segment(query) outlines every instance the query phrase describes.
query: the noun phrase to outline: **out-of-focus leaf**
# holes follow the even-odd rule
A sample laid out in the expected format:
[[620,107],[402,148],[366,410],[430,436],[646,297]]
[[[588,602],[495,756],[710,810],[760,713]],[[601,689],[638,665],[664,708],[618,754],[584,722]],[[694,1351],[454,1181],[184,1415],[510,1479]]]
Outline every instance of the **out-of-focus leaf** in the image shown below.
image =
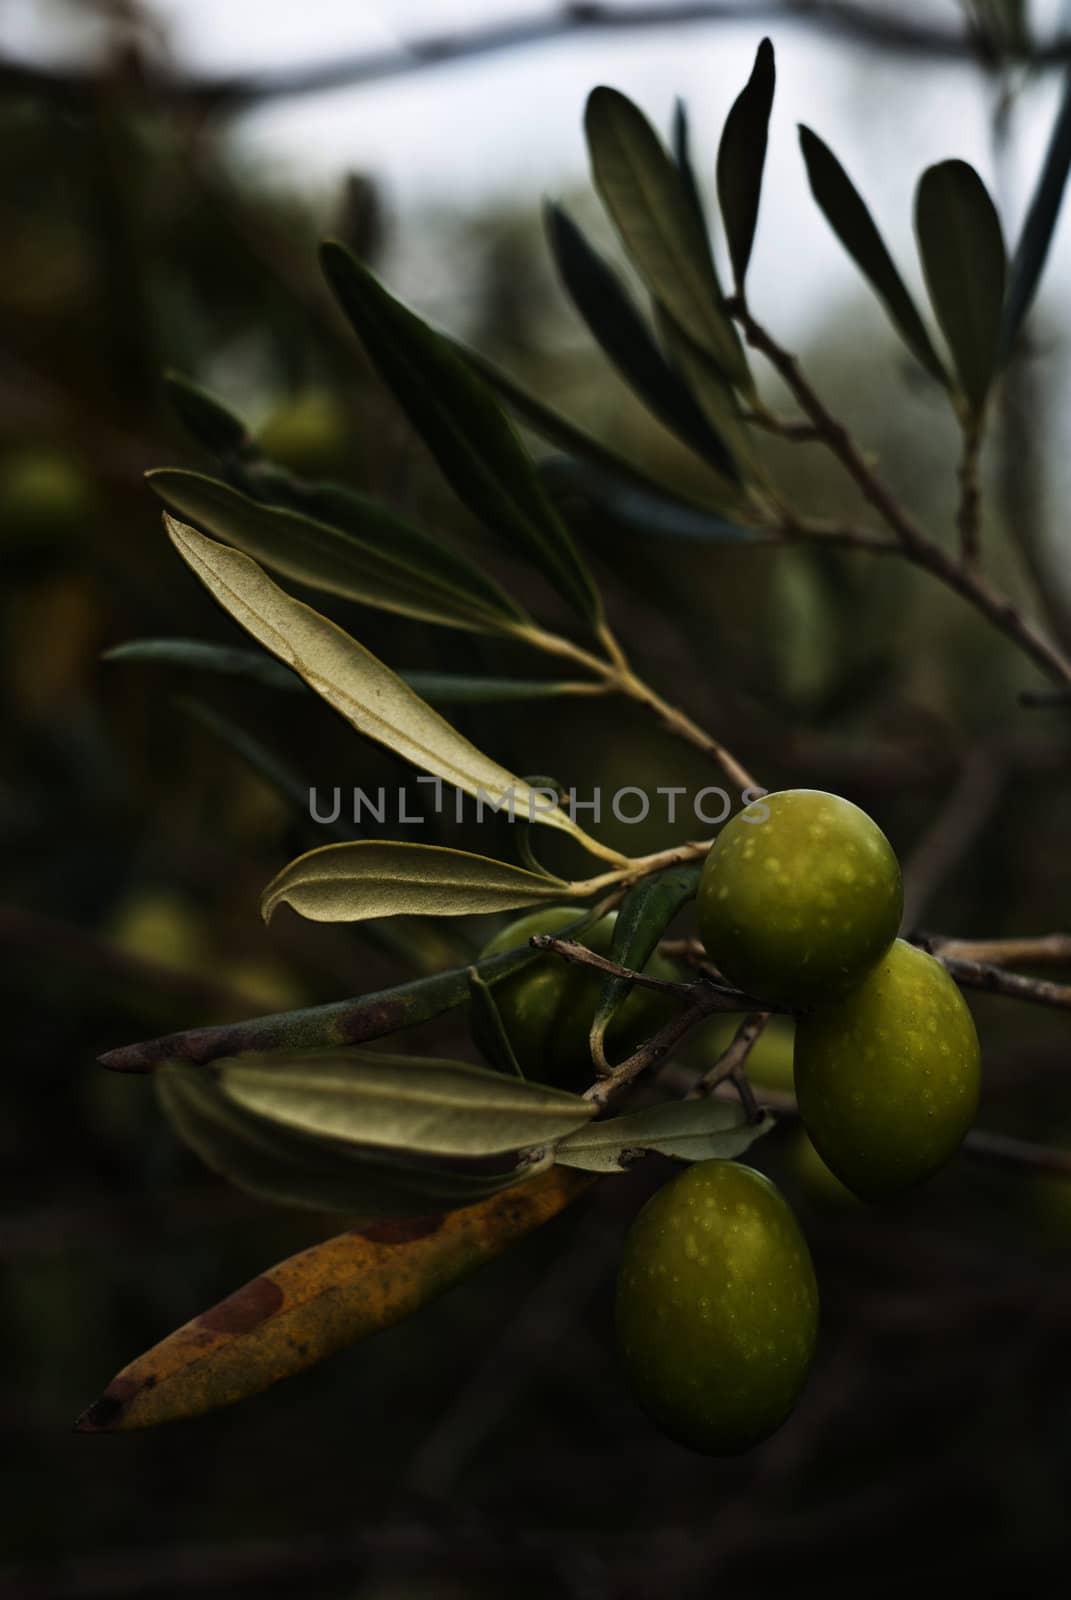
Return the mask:
[[601,615],[601,605],[591,578],[569,534],[549,503],[515,432],[487,389],[449,342],[391,296],[343,246],[330,241],[321,247],[321,261],[327,279],[377,370],[428,447],[460,499],[485,526],[536,565],[581,615],[596,622]]
[[658,314],[659,329],[671,363],[682,376],[699,407],[719,436],[735,464],[735,475],[740,482],[761,481],[762,475],[734,388],[704,348],[696,344],[665,310],[660,308]]
[[734,1159],[773,1127],[776,1120],[768,1115],[755,1124],[748,1121],[743,1108],[727,1102],[710,1099],[662,1103],[631,1114],[596,1122],[558,1143],[554,1153],[556,1163],[595,1173],[607,1173],[626,1170],[635,1152],[654,1152],[690,1163],[712,1159]]
[[473,796],[498,801],[512,793],[518,809],[588,845],[587,835],[562,810],[546,811],[520,780],[486,757],[376,657],[335,624],[281,590],[249,556],[206,537],[164,513],[167,530],[178,551],[225,610],[260,643],[301,676],[329,704],[358,730],[424,771]]
[[396,915],[467,915],[518,908],[569,894],[569,885],[562,880],[475,854],[432,845],[373,840],[323,846],[291,861],[264,890],[262,912],[267,922],[281,903],[313,921],[350,922]]
[[475,1166],[437,1166],[309,1134],[251,1111],[227,1096],[217,1076],[201,1067],[175,1062],[165,1063],[154,1077],[162,1107],[180,1136],[210,1169],[259,1198],[291,1206],[341,1212],[360,1218],[415,1216],[441,1204],[466,1205],[499,1191],[517,1180],[517,1169],[491,1174]]
[[121,1371],[77,1423],[81,1432],[105,1432],[147,1427],[204,1413],[250,1396],[342,1349],[400,1321],[561,1212],[588,1188],[591,1180],[555,1167],[473,1206],[449,1213],[366,1224],[319,1244],[275,1266],[181,1328]]
[[308,1133],[365,1146],[397,1150],[404,1153],[450,1157],[489,1157],[546,1145],[585,1125],[594,1114],[595,1106],[577,1095],[462,1062],[348,1049],[342,1052],[236,1058],[215,1063],[224,1093],[237,1104],[258,1115]]
[[222,456],[238,453],[250,447],[251,441],[244,423],[209,392],[177,372],[171,371],[164,375],[164,388],[174,411],[191,436],[209,452]]
[[703,235],[709,240],[709,234],[706,213],[691,157],[689,120],[685,102],[679,97],[675,103],[672,133],[672,153],[681,177],[682,184]]
[[[210,671],[246,679],[276,690],[308,693],[308,686],[298,675],[262,651],[217,645],[188,638],[133,640],[105,652],[104,660],[143,662]],[[418,670],[402,671],[398,675],[427,702],[445,704],[513,702],[592,692],[594,685],[579,681],[486,677]]]
[[474,965],[469,972],[470,999],[469,1014],[470,1031],[479,1050],[497,1071],[519,1078],[526,1076],[517,1059],[494,996],[492,986],[485,981]]
[[751,381],[746,359],[735,328],[725,310],[707,239],[674,163],[641,110],[615,89],[595,88],[588,100],[585,122],[595,185],[645,286],[733,384],[748,387]]
[[694,541],[731,542],[756,539],[755,530],[729,519],[741,511],[740,503],[727,497],[724,516],[713,509],[675,498],[658,488],[642,489],[567,457],[552,457],[541,463],[541,471],[552,492],[559,496],[582,497],[627,531],[643,535],[651,534]]
[[413,670],[400,673],[413,689],[430,702],[440,704],[470,704],[526,701],[595,692],[598,686],[593,682],[541,679],[521,679],[475,676]]
[[[611,956],[614,961],[635,971],[642,971],[669,925],[682,907],[696,895],[701,869],[693,866],[674,868],[642,879],[629,891],[621,905],[613,932]],[[602,1039],[618,1007],[633,989],[627,980],[608,974],[603,979],[591,1030],[592,1040]]]
[[[102,1064],[115,1071],[148,1072],[170,1059],[201,1064],[245,1052],[296,1051],[358,1044],[389,1035],[433,1019],[466,1002],[469,997],[469,974],[473,966],[487,982],[498,982],[542,958],[542,952],[526,946],[377,991],[315,1007],[257,1017],[236,1023],[195,1028],[114,1049],[99,1058]],[[579,938],[592,923],[595,908],[577,908],[577,922],[562,930],[563,936]]]
[[813,196],[839,240],[883,304],[902,339],[921,364],[943,387],[950,387],[949,377],[918,311],[859,192],[832,151],[807,126],[799,126],[800,143]]
[[928,168],[917,188],[915,218],[920,255],[934,312],[948,344],[965,395],[975,414],[982,410],[997,367],[1006,278],[1006,256],[1000,222],[990,196],[975,169],[961,160],[949,160]]
[[1001,333],[1001,359],[1006,359],[1035,297],[1058,221],[1071,164],[1071,70],[1066,70],[1060,106],[1046,152],[1042,168],[1010,266]]
[[284,576],[346,598],[426,620],[478,631],[508,631],[526,616],[500,588],[470,563],[369,497],[365,502],[366,520],[363,536],[322,523],[293,510],[264,504],[204,475],[177,469],[161,469],[148,473],[148,483],[171,509],[193,519],[216,536]]
[[262,651],[216,645],[192,639],[176,638],[135,640],[123,643],[104,653],[104,660],[155,663],[215,672],[247,679],[277,690],[305,692],[307,687],[299,676]]
[[743,293],[757,224],[768,138],[768,126],[773,104],[776,77],[774,51],[770,39],[763,39],[759,46],[751,77],[732,107],[723,130],[717,161],[717,181],[720,207],[726,232],[737,291]]
[[549,202],[545,209],[548,236],[560,276],[581,317],[615,367],[653,414],[667,427],[730,479],[738,477],[733,457],[708,422],[683,383],[667,362],[618,275],[593,247],[565,211]]

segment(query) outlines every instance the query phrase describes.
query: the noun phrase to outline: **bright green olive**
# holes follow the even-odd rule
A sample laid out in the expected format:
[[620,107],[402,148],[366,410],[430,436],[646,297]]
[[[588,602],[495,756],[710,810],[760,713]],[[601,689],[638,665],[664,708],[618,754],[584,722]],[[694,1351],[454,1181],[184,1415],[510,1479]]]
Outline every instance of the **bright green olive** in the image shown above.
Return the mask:
[[886,1196],[930,1176],[952,1156],[974,1118],[979,1090],[979,1044],[971,1015],[956,985],[937,960],[899,939],[862,983],[848,995],[801,1018],[795,1033],[795,1087],[803,1121],[820,1155],[835,1174],[860,1197],[870,1199]]
[[779,1005],[805,1007],[852,987],[885,952],[896,934],[902,913],[902,879],[896,858],[884,834],[862,810],[837,796],[814,790],[788,790],[765,796],[736,815],[719,834],[704,866],[698,897],[699,926],[705,946],[716,965],[736,986]]
[[274,461],[294,472],[312,476],[321,476],[344,470],[353,458],[353,438],[351,425],[345,409],[330,390],[310,389],[294,397],[273,413],[256,435],[258,447]]
[[645,1206],[629,1230],[618,1280],[615,1321],[623,1363],[637,1400],[675,1441],[710,1455],[737,1454],[762,1440],[783,1424],[799,1396],[813,1358],[818,1324],[818,1294],[809,1250],[796,1220],[780,1192],[755,1169],[714,1159],[691,1167],[665,1185]]
[[[547,954],[517,974],[493,986],[493,994],[517,1060],[527,1078],[572,1087],[584,1087],[594,1077],[588,1036],[601,989],[601,974]],[[677,1004],[654,991],[634,988],[617,1010],[605,1037],[606,1053],[611,1062],[624,1058],[678,1011]],[[555,906],[534,911],[507,926],[489,942],[480,955],[491,956],[525,945],[535,933],[560,934],[579,919],[581,907]],[[581,935],[579,941],[600,955],[609,957],[616,914],[611,913]],[[643,969],[650,976],[672,981],[680,977],[672,966],[656,953]]]

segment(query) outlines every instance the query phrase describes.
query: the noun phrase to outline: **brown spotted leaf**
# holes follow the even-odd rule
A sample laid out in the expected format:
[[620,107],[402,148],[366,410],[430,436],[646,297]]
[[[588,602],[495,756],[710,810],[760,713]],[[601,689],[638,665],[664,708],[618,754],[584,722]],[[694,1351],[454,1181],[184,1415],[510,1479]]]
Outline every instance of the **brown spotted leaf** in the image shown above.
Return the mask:
[[337,1236],[283,1261],[181,1328],[123,1369],[75,1424],[82,1433],[129,1430],[196,1416],[248,1397],[342,1349],[400,1321],[562,1211],[589,1186],[592,1179],[555,1167],[492,1198],[448,1214],[375,1222]]

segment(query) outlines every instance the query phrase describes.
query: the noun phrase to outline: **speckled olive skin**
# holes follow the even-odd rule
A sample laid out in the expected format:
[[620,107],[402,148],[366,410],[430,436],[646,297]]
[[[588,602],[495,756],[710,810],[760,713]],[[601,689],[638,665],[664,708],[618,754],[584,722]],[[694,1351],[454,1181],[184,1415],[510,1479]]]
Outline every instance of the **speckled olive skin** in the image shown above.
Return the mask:
[[777,1189],[753,1168],[714,1159],[691,1167],[665,1185],[644,1207],[628,1233],[617,1285],[616,1324],[622,1361],[638,1401],[658,1425],[679,1443],[709,1455],[730,1455],[746,1450],[776,1430],[790,1413],[804,1384],[814,1353],[818,1324],[818,1292],[809,1250],[793,1214]]
[[825,1164],[855,1193],[865,1199],[881,1198],[929,1177],[953,1155],[974,1118],[979,1090],[979,1045],[973,1021],[961,994],[942,966],[925,952],[898,940],[860,986],[839,1001],[811,1012],[797,1023],[794,1065],[796,1092],[804,1124]]
[[[524,1074],[533,1080],[573,1088],[586,1087],[594,1076],[588,1036],[601,989],[601,975],[548,954],[521,973],[494,985],[493,994],[515,1054]],[[674,1015],[678,1009],[674,1002],[650,990],[634,989],[617,1011],[606,1035],[606,1051],[610,1061],[621,1060]],[[537,910],[508,925],[485,946],[481,956],[493,956],[525,944],[536,933],[560,934],[581,915],[581,907],[555,906]],[[616,914],[611,913],[584,933],[580,942],[597,953],[609,957]],[[679,980],[679,973],[663,958],[655,954],[644,969],[651,977]]]
[[719,835],[705,863],[698,896],[699,926],[706,948],[721,971],[740,988],[775,1003],[801,1009],[854,986],[885,951],[897,933],[903,909],[902,882],[898,862],[885,836],[867,814],[849,802],[825,792],[801,789],[771,793],[736,815]]

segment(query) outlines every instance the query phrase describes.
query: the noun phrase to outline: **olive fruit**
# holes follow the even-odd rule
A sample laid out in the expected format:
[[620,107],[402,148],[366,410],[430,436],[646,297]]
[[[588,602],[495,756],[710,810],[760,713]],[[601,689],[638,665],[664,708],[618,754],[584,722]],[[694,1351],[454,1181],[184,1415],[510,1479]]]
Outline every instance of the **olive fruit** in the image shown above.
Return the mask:
[[902,878],[894,852],[880,829],[864,812],[846,800],[824,792],[801,789],[770,794],[739,812],[718,835],[704,865],[698,896],[699,927],[707,950],[717,967],[737,986],[771,1002],[802,1008],[855,985],[886,950],[896,934],[902,913]]
[[[601,990],[602,974],[548,954],[514,975],[494,984],[492,992],[519,1066],[528,1078],[572,1087],[583,1087],[593,1076],[589,1034]],[[619,1006],[606,1033],[605,1048],[610,1061],[623,1059],[678,1011],[675,1002],[655,991],[635,987]],[[506,926],[484,948],[480,957],[494,956],[527,944],[534,934],[560,935],[582,915],[576,906],[552,906],[535,911]],[[611,913],[579,935],[579,942],[600,955],[609,957],[616,914]],[[644,969],[649,976],[672,981],[679,975],[665,959],[655,953]]]
[[799,1225],[779,1191],[753,1168],[712,1159],[689,1168],[658,1191],[639,1213],[627,1236],[617,1286],[616,1327],[623,1364],[637,1401],[675,1441],[710,1455],[737,1454],[768,1436],[787,1418],[798,1397],[813,1359],[818,1323],[818,1295],[811,1258]]
[[956,985],[939,962],[926,953],[898,939],[862,983],[849,994],[800,1018],[796,1030],[794,1068],[797,1098],[805,1127],[826,1164],[855,1193],[866,1200],[882,1197],[929,1177],[954,1153],[974,1117],[979,1091],[979,1044],[971,1015]]

